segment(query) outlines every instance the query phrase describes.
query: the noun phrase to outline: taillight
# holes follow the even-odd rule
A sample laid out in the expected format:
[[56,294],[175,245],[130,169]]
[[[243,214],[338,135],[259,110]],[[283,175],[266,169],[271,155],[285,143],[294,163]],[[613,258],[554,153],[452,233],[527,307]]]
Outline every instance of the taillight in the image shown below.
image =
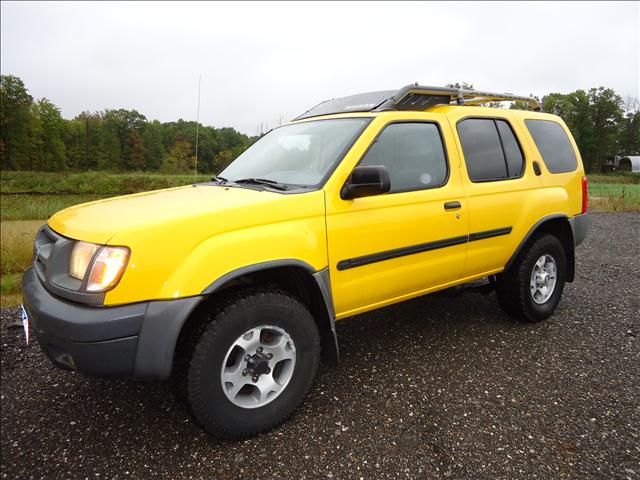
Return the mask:
[[583,213],[583,214],[587,212],[588,202],[588,180],[586,176],[582,176],[582,209],[581,213]]

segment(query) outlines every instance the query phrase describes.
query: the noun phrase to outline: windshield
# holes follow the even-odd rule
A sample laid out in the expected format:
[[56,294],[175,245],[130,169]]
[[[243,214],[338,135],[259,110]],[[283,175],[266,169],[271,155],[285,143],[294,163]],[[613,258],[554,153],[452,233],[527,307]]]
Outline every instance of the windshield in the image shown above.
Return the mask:
[[230,182],[247,179],[265,179],[282,184],[309,187],[319,185],[338,160],[340,155],[355,139],[369,119],[365,118],[346,118],[312,121],[288,125],[274,129],[259,140],[233,161],[233,162],[218,175]]

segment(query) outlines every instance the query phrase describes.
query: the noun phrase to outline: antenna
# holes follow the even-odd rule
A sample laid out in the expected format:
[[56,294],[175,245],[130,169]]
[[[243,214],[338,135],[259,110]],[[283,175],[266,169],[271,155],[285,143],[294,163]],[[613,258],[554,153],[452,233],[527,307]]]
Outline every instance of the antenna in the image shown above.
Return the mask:
[[195,154],[194,177],[194,182],[197,175],[198,155],[199,135],[199,125],[200,103],[201,79],[201,73],[199,76],[198,85],[197,108],[197,114],[196,133]]

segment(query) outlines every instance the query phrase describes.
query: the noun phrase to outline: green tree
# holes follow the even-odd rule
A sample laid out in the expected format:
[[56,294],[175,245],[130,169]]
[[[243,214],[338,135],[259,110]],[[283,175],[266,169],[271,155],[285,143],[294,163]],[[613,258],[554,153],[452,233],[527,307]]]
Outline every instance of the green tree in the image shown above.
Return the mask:
[[[102,161],[105,156],[101,149],[103,142],[103,122],[101,114],[97,113],[91,113],[85,111],[75,117],[73,121],[78,123],[79,135],[75,140],[79,143],[79,149],[83,159],[77,163],[79,169],[97,169],[103,165]],[[75,137],[71,136],[69,141],[73,141]]]
[[83,170],[89,168],[84,165],[85,156],[84,153],[84,122],[77,118],[67,121],[67,135],[66,148],[67,166],[72,169],[77,170]]
[[213,172],[217,174],[222,171],[225,167],[229,165],[234,158],[232,150],[221,150],[215,154],[213,159],[212,166]]
[[628,98],[625,102],[625,115],[621,123],[620,128],[618,144],[620,153],[624,155],[636,155],[640,154],[640,100],[632,98]]
[[146,151],[142,137],[138,130],[132,130],[130,136],[131,152],[131,156],[130,161],[131,167],[137,170],[145,170],[146,164]]
[[117,128],[112,122],[103,120],[100,131],[100,140],[98,150],[98,158],[97,167],[101,170],[120,170],[122,167],[122,152],[120,140],[118,134]]
[[597,157],[594,146],[594,125],[592,117],[592,110],[588,94],[582,90],[578,90],[569,94],[553,93],[546,95],[542,101],[542,110],[559,116],[564,120],[572,134],[581,154],[586,170],[590,171],[591,165],[596,163]]
[[21,79],[12,75],[0,75],[0,169],[30,169],[30,143],[31,107],[33,100]]
[[619,126],[623,118],[622,98],[611,89],[601,87],[590,89],[588,95],[591,113],[594,129],[595,158],[590,159],[587,171],[591,171],[595,168],[598,168],[601,160],[604,155],[615,153],[618,136]]
[[146,153],[146,165],[148,169],[155,170],[159,170],[163,162],[166,153],[165,152],[163,141],[163,126],[159,121],[155,120],[148,123],[142,128],[142,136]]
[[65,144],[68,134],[68,129],[67,124],[61,116],[58,108],[46,98],[42,98],[35,103],[33,110],[33,116],[38,119],[41,126],[39,133],[40,137],[38,143],[40,150],[40,164],[37,168],[46,171],[60,171],[66,168],[66,148]]
[[28,169],[39,171],[45,170],[44,158],[44,150],[43,146],[44,140],[44,136],[43,123],[38,111],[38,105],[34,103],[31,105],[29,118],[28,137]]
[[193,164],[194,158],[191,154],[191,144],[185,140],[176,140],[168,155],[166,156],[162,165],[161,170],[164,173],[169,173],[173,174],[178,173],[185,173],[189,171],[193,168]]

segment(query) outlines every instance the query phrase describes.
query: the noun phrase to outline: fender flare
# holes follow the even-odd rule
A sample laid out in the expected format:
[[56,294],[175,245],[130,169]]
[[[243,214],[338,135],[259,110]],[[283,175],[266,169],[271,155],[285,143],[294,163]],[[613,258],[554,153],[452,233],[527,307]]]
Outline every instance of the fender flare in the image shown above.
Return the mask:
[[322,330],[323,342],[323,351],[325,359],[332,365],[337,365],[339,358],[339,350],[335,325],[335,312],[331,289],[329,270],[328,266],[318,271],[309,264],[301,260],[295,259],[278,259],[259,263],[238,268],[227,273],[218,278],[202,291],[201,298],[205,298],[219,290],[229,282],[248,274],[259,272],[276,268],[291,267],[301,268],[308,272],[317,284],[320,293],[325,307],[330,334],[328,339],[324,337]]
[[[568,254],[567,263],[568,270],[567,273],[567,282],[573,281],[575,274],[575,258],[574,256],[575,246],[581,242],[587,232],[576,232],[576,228],[573,221],[577,216],[573,217],[560,213],[544,216],[534,224],[522,240],[504,267],[504,271],[508,270],[513,264],[530,238],[546,223],[553,220],[560,219],[566,220],[570,228],[571,237],[569,245],[565,245]],[[583,215],[579,215],[581,218]]]

